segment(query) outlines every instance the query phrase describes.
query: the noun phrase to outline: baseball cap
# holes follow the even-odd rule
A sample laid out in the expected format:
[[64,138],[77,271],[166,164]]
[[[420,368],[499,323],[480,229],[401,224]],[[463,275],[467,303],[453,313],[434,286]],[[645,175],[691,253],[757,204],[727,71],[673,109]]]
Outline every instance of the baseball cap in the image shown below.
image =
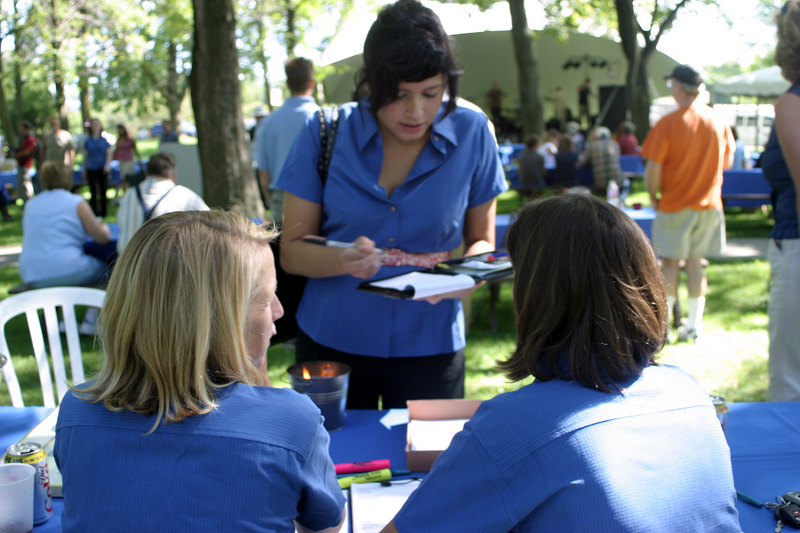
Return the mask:
[[698,72],[688,65],[678,65],[670,75],[665,76],[665,79],[675,79],[682,83],[685,83],[689,85],[698,86],[702,84],[703,80]]
[[263,106],[259,106],[253,111],[253,116],[258,117],[264,117],[268,115],[269,115],[269,113],[267,109]]

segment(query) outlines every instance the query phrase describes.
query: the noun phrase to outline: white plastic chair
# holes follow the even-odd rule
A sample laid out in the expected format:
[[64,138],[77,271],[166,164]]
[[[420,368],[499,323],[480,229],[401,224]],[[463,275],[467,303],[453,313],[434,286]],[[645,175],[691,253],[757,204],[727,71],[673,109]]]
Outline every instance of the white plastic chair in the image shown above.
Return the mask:
[[[50,371],[38,310],[43,310],[55,381],[58,404],[68,390],[67,379],[56,307],[61,307],[66,330],[67,344],[73,385],[85,382],[84,371],[78,331],[78,324],[75,313],[75,305],[102,307],[106,291],[92,288],[76,287],[56,287],[29,291],[8,297],[0,302],[0,353],[9,354],[5,331],[5,327],[10,318],[26,313],[34,353],[39,373],[45,407],[56,407],[56,398],[53,391],[53,378]],[[24,407],[20,386],[10,356],[1,370],[8,387],[13,407]]]

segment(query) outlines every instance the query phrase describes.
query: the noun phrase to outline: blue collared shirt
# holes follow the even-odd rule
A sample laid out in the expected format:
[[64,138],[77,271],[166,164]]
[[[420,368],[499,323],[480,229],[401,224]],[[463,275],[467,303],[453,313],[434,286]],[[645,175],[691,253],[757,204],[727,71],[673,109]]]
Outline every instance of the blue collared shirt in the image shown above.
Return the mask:
[[729,449],[709,396],[693,378],[676,367],[650,366],[637,379],[624,383],[624,392],[604,393],[573,382],[537,380],[518,390],[484,401],[463,430],[457,434],[395,518],[396,527],[405,533],[440,531],[518,533],[547,531],[665,533],[677,531],[740,532]]
[[[61,403],[56,430],[54,457],[64,480],[64,509],[61,519],[63,532],[151,531],[236,532],[295,532],[294,519],[315,532],[340,523],[344,501],[328,451],[330,441],[319,410],[308,397],[292,390],[235,384],[216,391],[216,407],[206,414],[191,416],[181,421],[161,424],[149,435],[156,418],[127,411],[112,412],[101,403],[87,403],[69,391]],[[104,454],[102,462],[90,449]]]
[[306,123],[306,119],[314,114],[319,107],[311,96],[294,96],[287,99],[283,106],[259,122],[255,135],[252,158],[256,163],[259,170],[270,172],[270,190],[277,189],[277,181],[286,159],[297,135]]
[[[395,248],[414,253],[452,251],[462,243],[466,210],[492,200],[507,188],[495,141],[488,128],[486,116],[461,107],[443,118],[444,104],[433,124],[433,131],[404,183],[395,189],[390,199],[378,183],[383,159],[382,138],[367,102],[345,104],[341,109],[338,130],[327,182],[323,188],[317,169],[320,152],[319,122],[312,117],[298,136],[281,173],[278,187],[308,201],[324,205],[320,234],[332,239],[350,242],[363,235],[375,241],[377,248]],[[433,306],[423,301],[396,300],[356,290],[360,279],[350,276],[309,279],[297,316],[300,327],[317,343],[348,353],[381,357],[426,356],[453,352],[465,346],[464,320],[460,300],[450,298]],[[412,267],[383,266],[373,279],[379,279],[416,269]]]

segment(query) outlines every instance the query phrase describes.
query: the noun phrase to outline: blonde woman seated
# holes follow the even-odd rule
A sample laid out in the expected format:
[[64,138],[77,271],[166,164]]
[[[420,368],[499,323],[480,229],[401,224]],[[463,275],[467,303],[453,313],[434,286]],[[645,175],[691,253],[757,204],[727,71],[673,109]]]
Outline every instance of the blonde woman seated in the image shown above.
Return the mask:
[[150,220],[139,229],[117,261],[100,317],[105,364],[95,380],[79,386],[65,397],[60,407],[54,455],[63,477],[64,510],[62,517],[63,532],[151,531],[280,532],[339,531],[344,517],[344,501],[328,451],[329,438],[319,410],[308,397],[289,389],[272,388],[267,377],[267,348],[283,309],[275,295],[276,277],[270,245],[274,235],[233,212],[173,212]]

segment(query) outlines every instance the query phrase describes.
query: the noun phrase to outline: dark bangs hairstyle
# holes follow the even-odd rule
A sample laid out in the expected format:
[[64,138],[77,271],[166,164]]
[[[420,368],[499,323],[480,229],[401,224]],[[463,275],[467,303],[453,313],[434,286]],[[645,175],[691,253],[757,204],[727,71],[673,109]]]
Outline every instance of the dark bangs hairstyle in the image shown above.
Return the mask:
[[383,8],[371,28],[365,41],[363,55],[363,67],[356,77],[357,97],[360,101],[368,92],[370,99],[370,110],[374,116],[381,107],[397,99],[401,82],[419,82],[442,73],[449,97],[445,115],[456,109],[458,82],[461,72],[457,70],[456,61],[449,37],[445,32],[437,15],[431,10],[423,6],[416,0],[400,0]]
[[510,380],[517,381],[531,375],[540,380],[560,379],[567,381],[574,380],[589,388],[607,392],[620,389],[619,383],[639,376],[645,367],[655,363],[654,355],[662,347],[668,327],[668,316],[662,276],[648,238],[630,217],[601,199],[582,194],[565,194],[530,203],[524,207],[508,231],[508,247],[515,273],[513,299],[517,322],[517,345],[509,358],[498,365]]

